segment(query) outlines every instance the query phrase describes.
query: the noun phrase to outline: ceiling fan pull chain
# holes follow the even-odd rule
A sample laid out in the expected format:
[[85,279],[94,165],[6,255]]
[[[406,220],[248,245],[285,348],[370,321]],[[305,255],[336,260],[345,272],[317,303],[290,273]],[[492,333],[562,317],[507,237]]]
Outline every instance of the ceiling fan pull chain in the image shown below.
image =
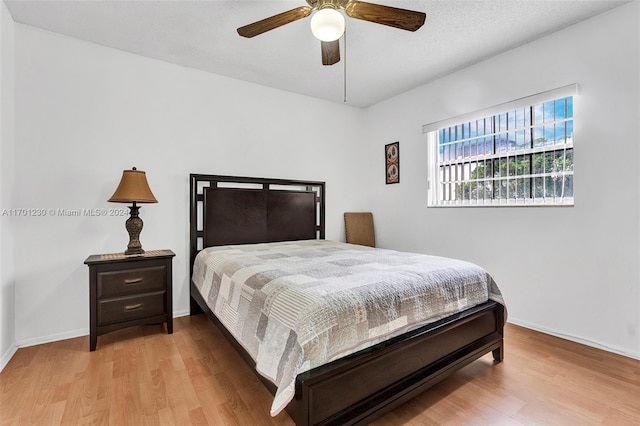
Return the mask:
[[347,46],[347,33],[346,28],[345,28],[343,40],[344,42],[344,51],[343,72],[343,82],[344,86],[343,97],[343,102],[346,103],[347,101]]

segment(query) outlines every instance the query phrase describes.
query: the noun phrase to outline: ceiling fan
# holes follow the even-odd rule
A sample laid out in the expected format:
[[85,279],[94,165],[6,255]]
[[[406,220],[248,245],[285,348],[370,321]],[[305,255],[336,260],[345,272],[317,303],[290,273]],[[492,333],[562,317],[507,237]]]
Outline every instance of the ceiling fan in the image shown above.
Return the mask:
[[302,6],[238,28],[237,31],[240,36],[250,38],[292,22],[306,17],[314,13],[311,20],[311,27],[313,34],[321,41],[322,65],[332,65],[340,61],[339,39],[344,32],[345,24],[344,16],[338,10],[343,10],[349,17],[389,26],[413,32],[420,28],[424,23],[426,17],[425,13],[376,4],[355,0],[306,0],[309,6]]

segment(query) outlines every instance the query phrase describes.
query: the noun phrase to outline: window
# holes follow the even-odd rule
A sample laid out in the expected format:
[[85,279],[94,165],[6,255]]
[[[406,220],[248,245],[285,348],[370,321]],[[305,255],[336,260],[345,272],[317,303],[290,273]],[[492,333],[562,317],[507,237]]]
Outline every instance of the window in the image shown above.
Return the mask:
[[493,108],[490,112],[485,111],[469,116],[425,126],[429,147],[429,206],[504,206],[527,205],[573,205],[574,132],[573,107],[573,94],[566,95],[567,88],[562,88]]

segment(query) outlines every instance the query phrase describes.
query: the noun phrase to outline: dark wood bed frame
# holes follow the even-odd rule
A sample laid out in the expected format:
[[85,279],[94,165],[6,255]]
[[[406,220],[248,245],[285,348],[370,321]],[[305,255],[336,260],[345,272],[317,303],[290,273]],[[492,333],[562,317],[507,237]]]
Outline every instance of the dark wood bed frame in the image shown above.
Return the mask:
[[[400,405],[466,365],[490,352],[496,361],[502,361],[504,353],[503,332],[505,314],[503,305],[490,301],[298,375],[296,379],[294,400],[285,409],[298,425],[353,424],[365,424]],[[190,174],[190,235],[191,273],[196,253],[208,246],[308,239],[325,239],[325,183],[321,182]],[[255,368],[255,363],[249,355],[224,327],[208,307],[191,281],[191,314],[205,312],[235,347],[249,365]],[[256,373],[271,392],[275,394],[275,386]]]

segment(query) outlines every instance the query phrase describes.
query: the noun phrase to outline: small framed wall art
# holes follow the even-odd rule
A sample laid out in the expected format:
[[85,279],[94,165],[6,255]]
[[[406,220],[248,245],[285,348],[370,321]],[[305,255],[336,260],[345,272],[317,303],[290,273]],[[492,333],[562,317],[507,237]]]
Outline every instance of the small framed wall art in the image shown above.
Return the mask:
[[399,142],[396,142],[385,145],[386,183],[387,184],[399,183]]

